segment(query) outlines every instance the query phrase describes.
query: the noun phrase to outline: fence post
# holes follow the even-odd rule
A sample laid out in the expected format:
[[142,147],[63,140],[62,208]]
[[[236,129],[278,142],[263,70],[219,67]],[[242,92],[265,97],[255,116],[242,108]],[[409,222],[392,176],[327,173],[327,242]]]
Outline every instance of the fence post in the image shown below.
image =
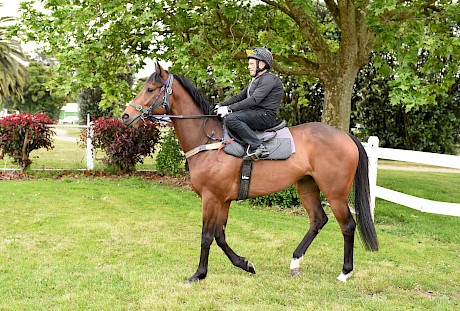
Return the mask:
[[93,128],[93,124],[90,120],[90,116],[88,113],[87,118],[87,130],[86,151],[86,162],[87,168],[88,170],[92,170],[94,169],[94,165],[93,148],[92,139],[94,132]]
[[370,197],[370,205],[372,218],[374,219],[374,213],[376,197],[377,178],[377,174],[378,156],[379,141],[378,137],[374,136],[370,136],[368,140],[368,148],[367,150],[369,162],[369,175]]

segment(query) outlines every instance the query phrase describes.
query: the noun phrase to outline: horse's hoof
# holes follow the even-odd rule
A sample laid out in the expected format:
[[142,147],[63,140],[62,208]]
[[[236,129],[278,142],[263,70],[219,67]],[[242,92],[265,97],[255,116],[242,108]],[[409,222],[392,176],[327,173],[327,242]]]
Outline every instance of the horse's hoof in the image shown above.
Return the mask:
[[254,266],[253,263],[252,263],[249,261],[247,261],[247,267],[246,271],[252,273],[252,274],[256,274],[256,271]]
[[204,278],[199,278],[198,276],[194,275],[187,280],[182,283],[185,284],[190,284],[195,283],[201,280],[202,279]]
[[291,269],[290,268],[290,273],[292,277],[294,277],[298,276],[301,272],[301,268],[299,267]]
[[190,285],[199,281],[199,279],[197,278],[189,278],[189,279],[181,283],[184,285]]
[[342,271],[341,274],[337,277],[337,281],[344,282],[344,283],[347,282],[348,278],[351,276],[352,272],[347,273],[349,274],[344,274]]

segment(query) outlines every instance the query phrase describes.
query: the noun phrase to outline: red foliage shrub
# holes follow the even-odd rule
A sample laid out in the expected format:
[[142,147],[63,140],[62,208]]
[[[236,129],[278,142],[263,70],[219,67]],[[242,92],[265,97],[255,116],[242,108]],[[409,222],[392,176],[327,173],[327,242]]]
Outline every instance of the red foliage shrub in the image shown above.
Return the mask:
[[45,126],[47,125],[56,123],[43,113],[32,115],[28,113],[11,115],[0,119],[0,146],[1,150],[0,159],[3,159],[4,155],[10,156],[16,164],[20,165],[23,170],[27,169],[32,162],[29,157],[31,151],[41,148],[45,148],[48,150],[53,148],[52,141],[52,137],[55,133],[52,128]]
[[[133,171],[137,162],[143,163],[144,156],[151,156],[155,150],[155,145],[159,139],[159,131],[155,123],[147,122],[138,128],[132,128],[124,125],[119,119],[113,118],[107,118],[101,117],[94,122],[92,142],[94,147],[103,150],[106,154],[103,160],[106,165],[114,168],[119,173],[127,173]],[[86,132],[81,135],[81,142],[86,142]]]

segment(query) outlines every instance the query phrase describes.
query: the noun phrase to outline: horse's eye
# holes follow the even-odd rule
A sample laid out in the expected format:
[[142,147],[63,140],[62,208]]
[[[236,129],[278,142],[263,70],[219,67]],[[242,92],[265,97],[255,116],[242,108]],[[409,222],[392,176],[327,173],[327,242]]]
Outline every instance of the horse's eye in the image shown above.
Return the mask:
[[152,93],[154,90],[152,88],[148,88],[147,91],[147,92]]

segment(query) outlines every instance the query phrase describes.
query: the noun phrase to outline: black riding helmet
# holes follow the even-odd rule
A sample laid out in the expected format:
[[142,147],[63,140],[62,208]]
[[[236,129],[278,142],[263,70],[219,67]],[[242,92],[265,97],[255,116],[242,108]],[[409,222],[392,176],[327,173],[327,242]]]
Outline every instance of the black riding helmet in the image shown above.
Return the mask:
[[[256,60],[256,73],[258,73],[264,70],[269,70],[272,66],[273,61],[273,57],[271,53],[268,49],[261,47],[257,47],[249,50],[246,50],[247,56],[248,59],[252,59],[251,58]],[[263,61],[265,63],[265,67],[261,69],[259,69],[259,60]]]

